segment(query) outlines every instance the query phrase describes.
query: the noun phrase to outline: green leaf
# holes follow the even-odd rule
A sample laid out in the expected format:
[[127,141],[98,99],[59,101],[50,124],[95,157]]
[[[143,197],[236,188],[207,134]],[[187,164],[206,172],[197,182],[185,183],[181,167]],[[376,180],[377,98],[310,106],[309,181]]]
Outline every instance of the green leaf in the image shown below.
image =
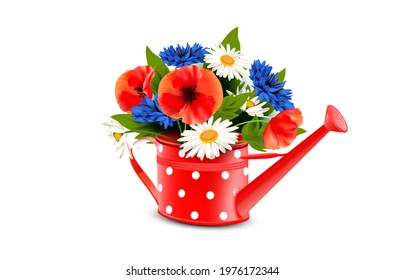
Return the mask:
[[151,82],[151,88],[153,93],[154,93],[158,92],[159,82],[160,84],[161,78],[156,74],[155,74]]
[[233,79],[229,81],[227,78],[224,78],[218,77],[223,89],[223,94],[224,96],[228,95],[226,91],[227,90],[228,90],[233,93],[236,93],[237,89],[240,84],[241,81],[237,79]]
[[152,90],[153,92],[157,92],[160,81],[166,74],[170,72],[169,68],[166,65],[161,59],[161,58],[152,52],[148,46],[146,46],[146,54],[147,64],[154,69],[155,73],[154,77],[152,80],[151,84]]
[[140,126],[140,125],[144,125],[143,124],[135,122],[131,114],[119,114],[111,116],[111,118],[117,121],[124,127],[130,130],[134,130]]
[[110,117],[112,118],[119,122],[121,125],[129,130],[128,132],[135,132],[139,134],[134,138],[139,139],[146,137],[151,137],[155,138],[157,135],[161,133],[162,129],[162,127],[157,123],[156,122],[152,123],[145,123],[145,124],[137,122],[134,120],[131,114],[117,114]]
[[146,54],[147,64],[153,68],[160,77],[162,77],[166,75],[166,74],[170,72],[169,68],[166,65],[158,55],[154,54],[148,46],[146,46]]
[[154,138],[162,132],[163,130],[162,126],[161,126],[156,122],[150,122],[152,123],[148,123],[142,124],[143,123],[138,123],[139,125],[133,130],[130,132],[134,132],[138,133],[138,135],[134,138],[139,139],[146,137],[152,137]]
[[242,131],[241,131],[243,139],[242,141],[247,143],[253,148],[258,151],[265,152],[263,137],[264,126],[259,122],[257,122],[258,118],[255,116],[252,121],[243,126]]
[[274,111],[274,107],[268,102],[266,102],[264,106],[263,104],[263,108],[269,108],[269,110],[264,113],[264,116],[268,116],[272,114],[271,113]]
[[221,105],[214,115],[214,119],[222,118],[222,120],[228,119],[229,120],[236,118],[239,114],[237,113],[246,101],[247,99],[251,94],[245,93],[234,96],[231,95],[224,97]]
[[265,123],[260,122],[262,123],[260,123],[261,127],[259,131],[259,135],[262,135],[262,137],[264,133],[267,126],[269,122],[269,120]]
[[231,48],[235,48],[236,50],[240,50],[240,42],[238,36],[238,26],[228,33],[228,34],[223,40],[221,43],[225,48],[227,44],[229,44]]
[[304,133],[307,132],[305,129],[298,127],[297,130],[297,134],[295,135],[299,135]]
[[278,84],[282,83],[284,81],[286,73],[286,68],[283,69],[283,70],[278,73],[277,72],[277,76]]

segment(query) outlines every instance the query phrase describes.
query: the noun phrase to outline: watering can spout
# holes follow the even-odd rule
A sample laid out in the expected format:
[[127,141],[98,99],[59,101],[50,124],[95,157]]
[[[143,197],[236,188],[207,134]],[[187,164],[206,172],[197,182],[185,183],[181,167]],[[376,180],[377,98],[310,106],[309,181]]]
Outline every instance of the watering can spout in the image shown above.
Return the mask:
[[258,202],[306,155],[329,131],[342,132],[346,132],[348,128],[344,118],[338,110],[333,106],[329,105],[327,108],[324,124],[288,153],[286,154],[268,169],[251,182],[239,192],[236,198],[236,202],[237,212],[242,216],[248,213]]

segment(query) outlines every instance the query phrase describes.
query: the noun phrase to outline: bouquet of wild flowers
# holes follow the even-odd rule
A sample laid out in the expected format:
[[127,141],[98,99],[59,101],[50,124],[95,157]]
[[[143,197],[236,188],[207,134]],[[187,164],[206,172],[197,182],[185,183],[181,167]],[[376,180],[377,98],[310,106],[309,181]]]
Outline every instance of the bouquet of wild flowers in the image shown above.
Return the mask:
[[207,49],[199,44],[164,48],[157,56],[146,46],[147,65],[127,71],[117,79],[115,94],[119,107],[126,113],[114,115],[105,125],[109,126],[110,135],[115,139],[122,156],[123,152],[129,149],[127,133],[136,133],[136,139],[159,136],[168,137],[177,134],[175,141],[181,143],[182,153],[188,157],[193,157],[213,159],[232,149],[232,145],[239,141],[248,143],[251,147],[259,151],[267,149],[278,149],[290,145],[297,135],[306,131],[299,127],[302,123],[302,114],[291,101],[292,93],[290,89],[285,89],[285,69],[277,73],[272,71],[272,67],[264,61],[256,60],[251,64],[241,55],[238,28],[234,28],[219,45]]

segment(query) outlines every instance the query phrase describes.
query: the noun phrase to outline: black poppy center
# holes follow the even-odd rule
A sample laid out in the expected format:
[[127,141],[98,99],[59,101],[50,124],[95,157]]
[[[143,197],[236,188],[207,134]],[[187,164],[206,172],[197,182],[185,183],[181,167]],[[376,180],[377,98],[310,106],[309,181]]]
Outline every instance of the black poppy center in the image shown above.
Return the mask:
[[199,94],[195,91],[196,87],[195,85],[185,88],[182,88],[183,92],[183,98],[186,103],[188,103],[192,104],[193,101],[196,100]]
[[141,99],[142,98],[146,96],[145,92],[143,91],[143,87],[142,83],[138,83],[140,84],[138,86],[134,88],[134,92],[135,90]]

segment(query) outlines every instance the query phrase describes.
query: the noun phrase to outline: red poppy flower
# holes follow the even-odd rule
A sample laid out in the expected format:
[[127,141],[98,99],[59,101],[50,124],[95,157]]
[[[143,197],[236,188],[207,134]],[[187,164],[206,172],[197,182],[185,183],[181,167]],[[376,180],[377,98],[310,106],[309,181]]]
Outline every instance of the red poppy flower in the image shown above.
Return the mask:
[[281,112],[273,118],[270,121],[265,129],[263,137],[264,141],[264,147],[268,149],[278,149],[290,145],[296,137],[297,133],[297,129],[302,123],[302,114],[300,110],[296,108],[292,109],[287,109]]
[[159,93],[158,101],[163,112],[167,115],[173,118],[182,118],[182,122],[189,124],[199,124],[205,122],[215,113],[222,103],[223,97],[223,92],[220,82],[214,73],[207,69],[200,68],[194,65],[181,67],[179,70],[174,70],[167,74],[160,82],[158,91]]
[[139,66],[132,70],[128,70],[118,78],[115,89],[115,95],[119,106],[122,110],[126,112],[130,112],[133,106],[138,106],[141,100],[146,96],[152,98],[153,94],[151,87],[151,81],[154,76],[154,71],[152,67],[148,66]]

